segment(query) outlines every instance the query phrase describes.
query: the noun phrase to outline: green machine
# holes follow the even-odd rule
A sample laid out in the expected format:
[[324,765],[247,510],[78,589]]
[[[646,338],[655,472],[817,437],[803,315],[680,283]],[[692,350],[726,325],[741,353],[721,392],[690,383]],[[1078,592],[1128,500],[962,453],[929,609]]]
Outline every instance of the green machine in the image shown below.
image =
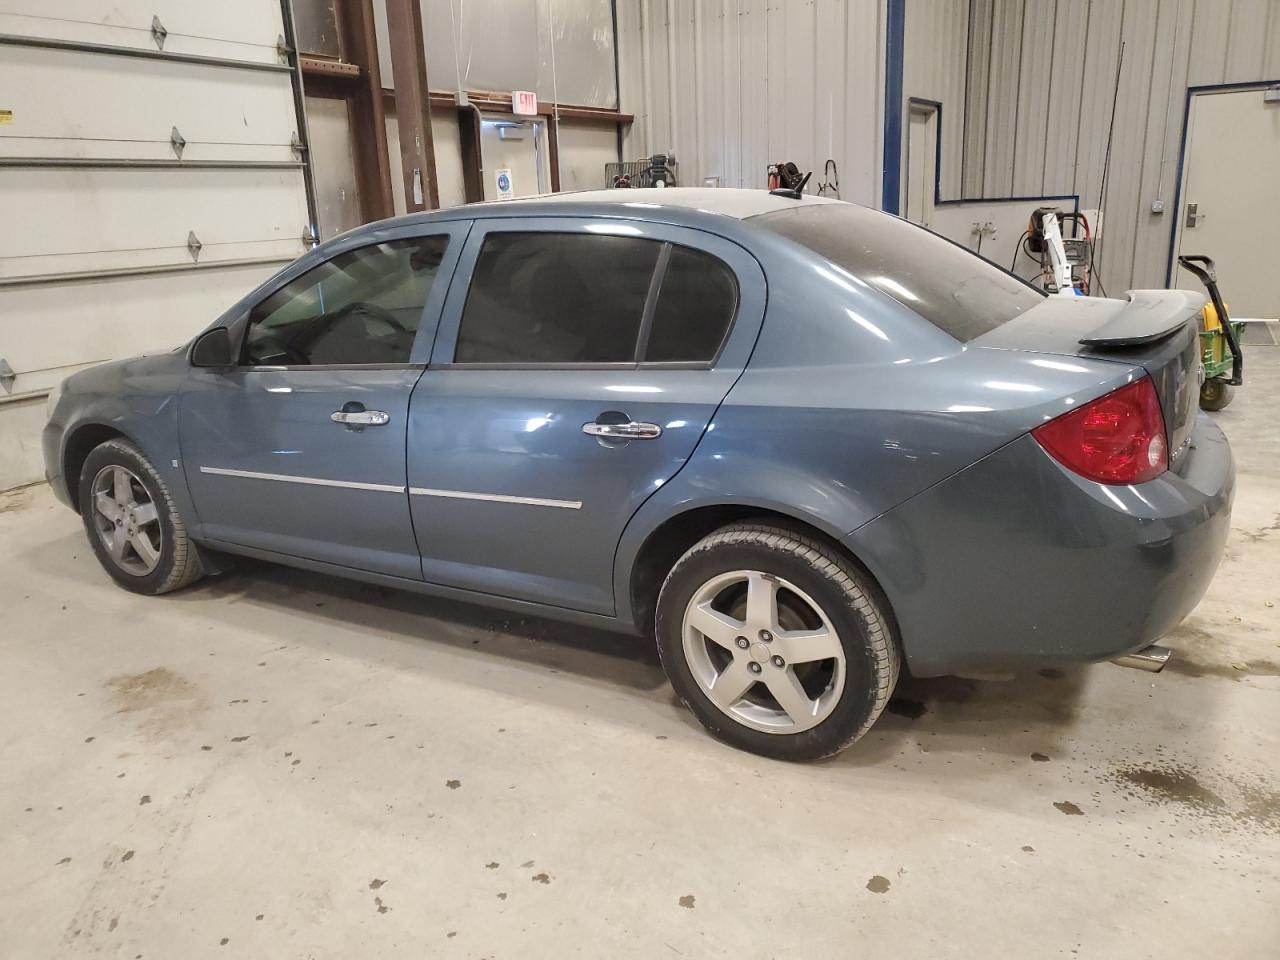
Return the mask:
[[1178,257],[1180,265],[1200,279],[1208,291],[1211,302],[1204,308],[1200,334],[1204,379],[1200,395],[1200,405],[1202,409],[1214,411],[1224,409],[1233,399],[1233,388],[1243,384],[1243,357],[1240,345],[1244,324],[1231,321],[1225,304],[1218,289],[1214,261],[1207,256],[1187,255]]

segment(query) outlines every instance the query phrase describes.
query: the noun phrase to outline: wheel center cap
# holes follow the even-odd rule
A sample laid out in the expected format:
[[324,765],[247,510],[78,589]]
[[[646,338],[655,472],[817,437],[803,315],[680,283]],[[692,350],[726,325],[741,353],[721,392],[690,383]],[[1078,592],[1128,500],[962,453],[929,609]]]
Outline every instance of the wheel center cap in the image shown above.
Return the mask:
[[749,654],[754,662],[762,664],[770,660],[771,652],[769,645],[762,642],[756,642],[751,645],[749,649]]

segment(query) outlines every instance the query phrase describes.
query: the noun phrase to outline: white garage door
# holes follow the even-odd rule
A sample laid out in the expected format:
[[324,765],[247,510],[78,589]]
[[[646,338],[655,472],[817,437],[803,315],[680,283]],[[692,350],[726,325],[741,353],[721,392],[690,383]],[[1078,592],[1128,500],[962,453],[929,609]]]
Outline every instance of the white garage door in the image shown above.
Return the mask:
[[48,389],[70,372],[103,360],[168,349],[184,341],[257,283],[305,250],[310,221],[291,60],[278,46],[286,32],[281,4],[272,0],[220,0],[215,4],[180,0],[119,0],[108,5],[92,0],[0,0],[0,331],[0,489],[39,478],[38,418],[32,409]]

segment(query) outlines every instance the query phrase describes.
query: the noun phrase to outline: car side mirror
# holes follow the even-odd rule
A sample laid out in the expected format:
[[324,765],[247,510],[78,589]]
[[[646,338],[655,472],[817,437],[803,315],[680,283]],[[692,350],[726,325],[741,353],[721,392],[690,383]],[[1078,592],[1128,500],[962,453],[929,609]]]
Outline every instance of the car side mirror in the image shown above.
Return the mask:
[[230,333],[226,327],[215,327],[198,338],[191,351],[191,366],[199,368],[224,368],[233,365]]

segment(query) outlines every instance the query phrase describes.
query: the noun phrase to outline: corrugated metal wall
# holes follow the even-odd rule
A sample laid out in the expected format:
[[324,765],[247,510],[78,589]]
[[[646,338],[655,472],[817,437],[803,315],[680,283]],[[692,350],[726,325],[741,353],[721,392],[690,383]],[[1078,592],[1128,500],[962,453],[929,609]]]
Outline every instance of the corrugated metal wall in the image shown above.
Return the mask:
[[676,153],[683,185],[701,185],[705,177],[718,177],[721,186],[764,187],[769,163],[786,159],[814,172],[815,186],[829,157],[838,163],[842,198],[872,204],[879,203],[884,76],[884,6],[882,0],[624,0],[617,4],[620,107],[636,117],[623,145],[628,160],[666,150]]
[[[1121,43],[1124,49],[1104,210],[1105,225],[1099,250],[1101,276],[1110,291],[1165,284],[1187,86],[1280,79],[1280,0],[909,0],[904,94],[944,101],[942,195],[951,199],[950,184],[962,183],[965,196],[997,197],[1080,194],[1083,209],[1098,205]],[[967,48],[966,83],[956,85],[953,57]],[[964,116],[960,147],[950,142],[957,132],[945,119],[948,111]],[[1158,196],[1165,201],[1165,214],[1151,213],[1151,204]],[[933,95],[939,89],[950,91],[950,97]]]
[[[927,2],[907,2],[905,34],[908,52],[914,50],[912,38],[922,36],[933,38],[929,55],[907,55],[904,59],[904,96],[942,102],[940,138],[941,162],[939,169],[939,187],[943,199],[959,199],[965,122],[966,50],[969,0],[931,0]],[[904,119],[904,138],[907,125]]]

